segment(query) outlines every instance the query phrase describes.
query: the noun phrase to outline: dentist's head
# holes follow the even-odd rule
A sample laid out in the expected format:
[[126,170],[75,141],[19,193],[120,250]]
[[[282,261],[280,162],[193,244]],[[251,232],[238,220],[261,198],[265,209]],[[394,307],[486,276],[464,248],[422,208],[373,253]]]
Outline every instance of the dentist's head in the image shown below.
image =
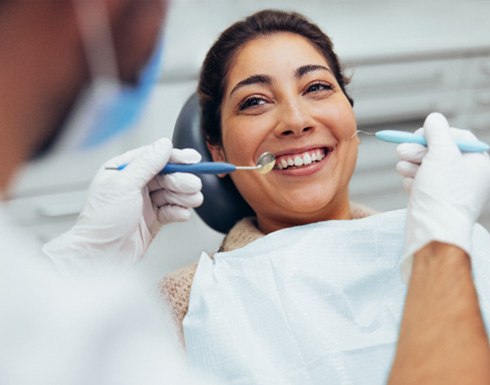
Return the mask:
[[54,147],[61,147],[70,149],[88,147],[99,143],[126,128],[135,120],[143,101],[155,79],[155,74],[161,49],[158,44],[166,7],[166,0],[61,0],[27,1],[5,1],[0,4],[0,34],[2,38],[0,61],[0,127],[2,160],[0,168],[0,187],[3,191],[19,165],[27,160],[43,155]]

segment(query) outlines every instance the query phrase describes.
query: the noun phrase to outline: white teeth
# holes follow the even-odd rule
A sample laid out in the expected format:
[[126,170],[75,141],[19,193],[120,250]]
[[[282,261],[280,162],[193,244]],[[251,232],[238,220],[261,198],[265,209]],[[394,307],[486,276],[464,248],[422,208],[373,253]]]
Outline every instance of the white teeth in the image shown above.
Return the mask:
[[277,163],[277,169],[285,169],[294,166],[298,167],[310,165],[314,162],[320,161],[324,159],[326,155],[323,150],[318,149],[311,152],[305,152],[304,154],[293,156],[288,156],[280,158]]
[[310,155],[307,153],[306,153],[303,159],[303,163],[306,165],[308,165],[312,163],[312,159]]
[[317,159],[315,160],[319,161],[323,160],[326,154],[324,152],[320,151],[316,151],[315,154]]

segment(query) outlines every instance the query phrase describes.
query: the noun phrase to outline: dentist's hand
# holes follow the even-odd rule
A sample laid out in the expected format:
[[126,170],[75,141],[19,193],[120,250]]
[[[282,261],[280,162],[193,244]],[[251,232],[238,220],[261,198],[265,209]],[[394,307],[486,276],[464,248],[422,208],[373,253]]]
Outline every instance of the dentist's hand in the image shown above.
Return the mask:
[[469,131],[450,128],[445,117],[438,113],[432,113],[427,118],[419,134],[423,133],[428,143],[428,147],[414,144],[399,144],[397,151],[401,160],[397,165],[397,169],[404,177],[404,188],[410,192],[405,238],[405,252],[402,264],[402,273],[407,279],[410,273],[413,254],[431,241],[438,241],[458,246],[471,255],[471,244],[473,227],[490,192],[490,158],[487,153],[461,153],[454,141],[454,137],[469,140],[476,140],[475,136]]
[[[194,163],[200,161],[201,155],[192,149],[172,149],[172,143],[167,139],[160,139],[152,144],[133,150],[109,160],[98,171],[89,188],[87,200],[76,223],[72,229],[44,245],[43,250],[59,267],[71,270],[88,270],[99,266],[127,264],[140,260],[162,224],[190,219],[191,208],[199,206],[203,200],[201,192],[201,181],[197,176],[187,173],[177,173],[165,175],[157,175],[168,162],[185,163]],[[122,171],[106,169],[119,166],[128,163]]]

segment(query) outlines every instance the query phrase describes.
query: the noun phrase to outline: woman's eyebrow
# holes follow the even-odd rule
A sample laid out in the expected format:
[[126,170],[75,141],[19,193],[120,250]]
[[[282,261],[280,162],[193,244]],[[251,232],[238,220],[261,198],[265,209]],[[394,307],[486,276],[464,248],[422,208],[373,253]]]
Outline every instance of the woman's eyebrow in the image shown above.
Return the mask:
[[310,65],[305,65],[300,67],[296,69],[295,73],[295,77],[300,78],[306,74],[310,72],[322,70],[320,71],[326,71],[330,73],[332,73],[332,72],[329,68],[322,65],[316,65],[312,64]]
[[253,75],[237,83],[234,87],[230,93],[230,96],[241,87],[253,84],[260,83],[268,85],[272,84],[272,80],[270,76],[266,75],[262,75],[258,74],[259,75]]

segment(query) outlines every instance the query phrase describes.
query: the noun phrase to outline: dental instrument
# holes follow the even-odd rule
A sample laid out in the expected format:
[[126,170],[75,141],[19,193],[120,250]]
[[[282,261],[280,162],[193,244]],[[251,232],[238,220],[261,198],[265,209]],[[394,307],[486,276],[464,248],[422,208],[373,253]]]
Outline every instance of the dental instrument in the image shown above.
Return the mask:
[[[233,164],[224,162],[203,162],[191,164],[168,163],[159,174],[166,174],[178,172],[184,172],[198,174],[225,174],[240,170],[252,170],[257,171],[262,174],[266,174],[274,168],[275,164],[275,156],[269,152],[265,152],[258,157],[255,166],[237,166]],[[106,167],[107,170],[122,170],[127,166],[127,162],[117,167]]]
[[[362,133],[368,135],[374,135],[377,139],[388,142],[397,143],[416,143],[427,146],[427,140],[421,135],[417,135],[409,132],[394,130],[382,130],[374,133],[361,130],[357,130],[353,136],[358,133]],[[462,152],[485,152],[489,151],[490,147],[487,143],[480,141],[467,140],[459,139],[455,139],[455,143]]]

